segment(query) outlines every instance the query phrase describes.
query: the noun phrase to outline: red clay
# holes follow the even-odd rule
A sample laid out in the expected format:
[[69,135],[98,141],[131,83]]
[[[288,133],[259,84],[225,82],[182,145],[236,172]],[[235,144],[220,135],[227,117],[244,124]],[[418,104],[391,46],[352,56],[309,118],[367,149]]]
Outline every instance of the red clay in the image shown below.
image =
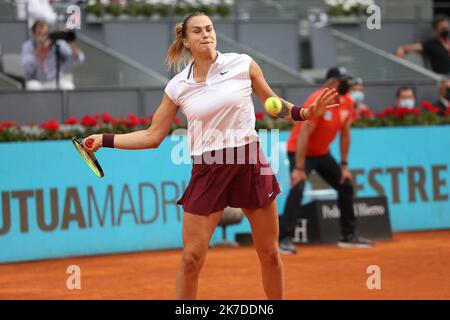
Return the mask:
[[[392,242],[377,242],[373,249],[341,249],[334,246],[301,246],[299,255],[283,255],[285,270],[285,299],[450,299],[450,230],[442,231],[406,233],[395,233]],[[180,257],[180,250],[148,252],[127,254],[63,259],[0,265],[0,299],[173,299],[175,290],[175,277]],[[260,277],[260,271],[257,256],[252,247],[238,248],[211,248],[200,277],[199,292],[199,299],[265,299]],[[66,289],[67,267],[74,264],[81,268],[81,290],[70,290]],[[369,290],[365,284],[369,276],[366,272],[368,265],[378,265],[381,269],[381,290]]]

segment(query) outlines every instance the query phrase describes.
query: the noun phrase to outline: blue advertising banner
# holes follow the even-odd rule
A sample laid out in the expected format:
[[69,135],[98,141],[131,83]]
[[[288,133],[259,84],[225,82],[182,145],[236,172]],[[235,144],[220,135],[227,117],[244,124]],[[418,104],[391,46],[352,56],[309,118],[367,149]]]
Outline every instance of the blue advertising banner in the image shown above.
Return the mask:
[[174,165],[171,161],[170,155],[172,144],[167,138],[157,150],[134,151],[103,149],[96,154],[105,172],[105,177],[101,179],[94,175],[76,152],[70,141],[17,143],[8,143],[0,144],[1,163],[0,168],[0,187],[2,206],[0,229],[0,262],[27,260],[76,255],[85,255],[154,249],[181,247],[181,230],[182,208],[176,204],[188,182],[190,171],[190,165]]
[[[450,228],[450,126],[425,126],[419,127],[375,128],[353,129],[349,159],[349,167],[353,174],[355,189],[358,197],[368,197],[386,195],[388,202],[392,231],[406,231],[440,229]],[[286,142],[289,136],[289,132],[281,132],[280,137],[280,167],[276,177],[283,189],[282,193],[277,199],[279,214],[283,213],[285,200],[289,191],[288,161],[286,155]],[[337,137],[331,146],[331,154],[340,162],[339,139]],[[244,225],[230,226],[229,231],[230,237],[236,233],[248,232],[248,226]],[[307,183],[305,190],[304,204],[312,200],[307,195],[311,188],[311,184]]]
[[[109,149],[101,149],[97,154],[106,175],[101,180],[92,173],[77,154],[70,141],[0,143],[0,263],[62,257],[172,248],[182,247],[181,234],[182,208],[176,204],[189,180],[191,167],[184,136],[175,136],[165,139],[157,150],[132,151]],[[450,171],[450,126],[434,127],[353,129],[351,150],[349,160],[354,176],[358,196],[374,196],[384,194],[388,198],[392,230],[399,231],[450,228]],[[277,199],[280,215],[289,189],[289,177],[286,147],[288,132],[270,135],[260,132],[263,147],[273,167],[283,191]],[[242,223],[227,229],[228,239],[234,239],[235,234],[251,231],[246,219]],[[338,138],[332,146],[332,153],[339,160]],[[221,239],[221,233],[218,229],[212,238],[212,245]]]
[[[351,168],[353,172],[358,196],[386,195],[389,202],[389,208],[391,215],[391,223],[393,231],[406,231],[450,228],[450,204],[449,200],[450,190],[450,126],[445,126],[432,127],[392,128],[380,129],[372,128],[352,130],[352,142],[350,156]],[[333,147],[333,154],[338,155],[338,144],[335,140]]]

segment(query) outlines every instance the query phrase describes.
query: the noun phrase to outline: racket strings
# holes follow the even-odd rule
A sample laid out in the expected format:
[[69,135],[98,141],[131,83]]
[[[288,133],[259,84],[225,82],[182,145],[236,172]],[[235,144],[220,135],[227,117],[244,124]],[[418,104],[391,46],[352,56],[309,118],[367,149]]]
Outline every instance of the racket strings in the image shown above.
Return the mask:
[[73,143],[77,150],[80,155],[85,162],[97,176],[102,177],[104,175],[102,170],[94,154],[89,152],[84,149],[82,145],[82,141],[80,139],[74,138]]

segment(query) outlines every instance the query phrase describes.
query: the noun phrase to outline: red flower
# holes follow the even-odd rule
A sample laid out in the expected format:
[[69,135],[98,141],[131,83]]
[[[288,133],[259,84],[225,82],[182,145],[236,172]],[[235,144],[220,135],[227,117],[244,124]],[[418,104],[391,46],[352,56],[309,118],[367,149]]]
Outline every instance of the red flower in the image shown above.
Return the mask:
[[409,113],[412,109],[412,108],[400,106],[398,109],[399,109],[401,113],[405,114]]
[[[421,114],[421,112],[420,108],[416,107],[412,108],[401,106],[395,107],[389,106],[385,108],[383,112],[377,114],[376,116],[381,119],[383,119],[388,116],[391,116],[402,119],[407,115],[410,114],[417,115]],[[429,106],[426,102],[424,106],[423,102],[422,105],[424,108],[428,108]]]
[[428,110],[434,106],[428,101],[423,101],[422,103],[421,101],[421,106],[426,109]]
[[379,112],[381,113],[377,113],[376,116],[376,117],[380,119],[384,119],[385,117],[385,113],[383,112]]
[[87,115],[81,119],[81,124],[84,126],[89,127],[93,127],[97,125],[97,122],[93,116]]
[[423,108],[424,108],[431,113],[436,113],[440,112],[440,108],[432,105],[431,103],[427,101],[423,101],[421,104]]
[[108,112],[104,112],[102,115],[102,121],[106,124],[110,124],[110,123],[112,124],[116,119],[113,118]]
[[450,116],[450,108],[447,108],[444,112],[443,114],[446,116]]
[[263,121],[265,117],[265,116],[264,112],[258,112],[255,114],[256,120],[257,121]]
[[147,117],[149,121],[153,121],[152,120],[154,116],[152,113],[151,115],[150,115]]
[[381,115],[383,119],[385,116],[393,116],[394,114],[394,108],[392,106],[388,106],[390,107],[385,108],[383,112],[382,111]]
[[67,118],[64,123],[64,124],[69,125],[74,125],[78,123],[78,121],[76,117],[69,117],[71,118]]
[[123,121],[124,124],[129,127],[134,127],[138,125],[139,123],[139,119],[136,115],[132,114],[129,114],[127,119]]
[[137,116],[133,114],[129,114],[127,118],[126,119],[122,119],[118,122],[122,125],[124,125],[130,128],[137,126],[140,122],[138,117]]
[[40,126],[40,128],[53,132],[57,132],[60,128],[60,126],[58,122],[54,119],[52,119],[47,122],[42,123]]
[[11,121],[7,121],[0,124],[0,129],[8,129],[8,128],[16,126],[17,125],[13,122]]
[[421,113],[421,112],[420,108],[416,107],[414,109],[413,107],[410,111],[410,114],[416,115],[420,115]]
[[413,111],[413,108],[406,107],[400,106],[399,106],[396,111],[396,115],[401,119],[404,119],[405,116],[411,114],[412,114],[416,111]]
[[441,111],[439,107],[433,106],[429,109],[430,114],[431,113],[439,113]]
[[47,130],[55,132],[59,130],[60,129],[60,125],[59,124],[55,119],[52,119],[47,122]]
[[139,122],[142,126],[146,126],[148,122],[148,119],[145,117],[141,117],[139,118]]
[[362,109],[360,113],[360,117],[365,118],[369,118],[374,116],[374,113],[369,109]]
[[399,106],[399,108],[398,106],[394,112],[394,114],[396,114],[400,116],[404,116],[404,115],[409,113],[411,109],[407,107],[401,106]]

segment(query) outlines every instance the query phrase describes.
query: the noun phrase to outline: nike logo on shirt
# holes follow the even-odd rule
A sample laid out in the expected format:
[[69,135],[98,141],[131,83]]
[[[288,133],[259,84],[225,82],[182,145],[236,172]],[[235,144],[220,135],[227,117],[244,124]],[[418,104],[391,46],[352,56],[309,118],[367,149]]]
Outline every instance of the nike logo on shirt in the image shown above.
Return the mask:
[[223,75],[229,72],[227,71],[223,72],[220,72],[220,75]]

